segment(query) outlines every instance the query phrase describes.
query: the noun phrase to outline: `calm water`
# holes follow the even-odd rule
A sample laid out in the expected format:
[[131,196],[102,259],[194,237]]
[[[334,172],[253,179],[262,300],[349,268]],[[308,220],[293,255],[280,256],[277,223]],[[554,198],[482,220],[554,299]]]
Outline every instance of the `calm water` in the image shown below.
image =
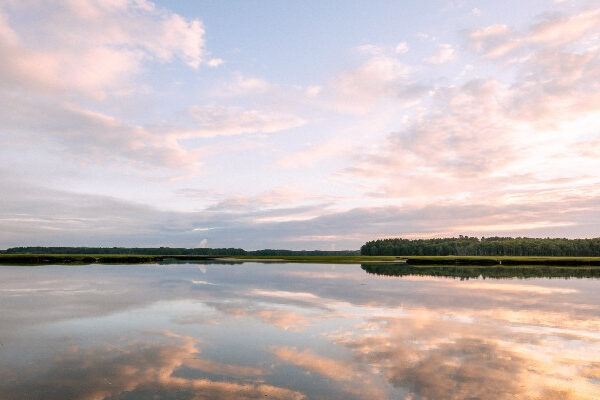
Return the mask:
[[247,263],[242,265],[182,265],[0,267],[0,399],[293,399],[600,399],[600,279],[531,279],[465,280],[416,276],[388,277],[368,274],[357,265],[272,264]]

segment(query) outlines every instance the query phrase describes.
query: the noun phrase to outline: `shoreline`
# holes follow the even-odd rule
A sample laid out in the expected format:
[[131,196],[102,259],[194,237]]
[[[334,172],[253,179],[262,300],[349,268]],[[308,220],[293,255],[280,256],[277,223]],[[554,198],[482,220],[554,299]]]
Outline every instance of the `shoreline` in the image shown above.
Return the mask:
[[413,265],[475,265],[492,267],[525,265],[536,266],[579,266],[600,267],[600,257],[522,257],[502,256],[498,257],[490,256],[260,256],[216,256],[172,255],[139,255],[125,254],[121,255],[77,254],[0,254],[0,265],[47,265],[51,264],[72,265],[103,264],[145,264],[150,263],[189,262],[239,263],[250,262],[273,263],[305,263],[328,264],[400,264],[408,266]]

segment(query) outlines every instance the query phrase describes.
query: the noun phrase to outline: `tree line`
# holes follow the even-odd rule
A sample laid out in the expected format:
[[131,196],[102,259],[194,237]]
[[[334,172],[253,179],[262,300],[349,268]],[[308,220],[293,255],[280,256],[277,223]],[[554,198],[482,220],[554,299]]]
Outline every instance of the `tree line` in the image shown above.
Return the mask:
[[460,237],[428,239],[414,239],[392,238],[369,241],[362,246],[360,250],[361,255],[421,256],[446,256],[450,255],[461,256],[571,256],[591,257],[600,256],[600,238],[583,239],[508,237],[471,237],[459,235]]
[[138,247],[134,248],[118,247],[53,247],[32,246],[28,247],[15,247],[9,248],[0,252],[6,254],[60,254],[64,255],[81,254],[86,254],[105,255],[109,254],[130,255],[194,255],[217,256],[240,256],[244,255],[255,256],[352,256],[360,254],[358,250],[342,250],[338,251],[316,250],[294,250],[268,249],[247,251],[240,248],[190,248],[158,247],[144,248]]
[[164,247],[129,248],[125,247],[55,247],[31,246],[29,247],[15,247],[6,249],[3,253],[8,254],[62,254],[66,255],[77,254],[86,254],[105,255],[109,254],[130,255],[195,255],[218,256],[222,255],[226,256],[245,255],[246,253],[243,249],[235,248],[186,248]]
[[273,249],[264,249],[262,250],[245,251],[247,255],[262,256],[356,256],[360,255],[360,250],[341,250],[337,251],[329,250],[295,250]]

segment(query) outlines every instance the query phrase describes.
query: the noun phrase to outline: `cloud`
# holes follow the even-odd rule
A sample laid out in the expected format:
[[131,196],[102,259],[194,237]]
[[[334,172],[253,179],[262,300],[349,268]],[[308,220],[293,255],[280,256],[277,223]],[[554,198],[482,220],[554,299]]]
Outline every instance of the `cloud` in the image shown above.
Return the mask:
[[455,54],[455,50],[452,45],[448,44],[440,44],[438,47],[438,51],[433,55],[425,59],[425,61],[431,64],[442,64],[452,60]]
[[194,226],[210,225],[210,222],[203,224],[203,218],[188,219],[194,214],[182,214],[174,212],[164,212],[148,206],[128,202],[107,196],[89,195],[51,189],[5,179],[1,180],[8,193],[2,198],[0,224],[2,228],[0,242],[4,246],[24,245],[37,243],[43,245],[78,245],[83,246],[95,243],[103,245],[148,244],[164,241],[170,235],[178,236],[184,234],[197,238],[197,234],[192,234]]
[[217,67],[223,64],[224,64],[224,60],[220,58],[211,58],[205,63],[210,67]]
[[264,208],[275,208],[284,207],[288,210],[291,205],[301,203],[307,200],[315,200],[307,192],[295,187],[287,186],[281,186],[258,194],[253,196],[244,196],[228,197],[217,202],[209,207],[208,209],[212,211],[229,211],[236,212],[243,211],[248,212],[257,211]]
[[215,95],[219,97],[237,97],[255,95],[264,94],[275,88],[272,84],[261,78],[245,76],[239,73],[236,73],[231,81],[228,82],[217,88]]
[[475,81],[468,82],[459,88],[438,88],[433,99],[433,106],[422,115],[417,116],[406,129],[390,134],[385,144],[374,155],[364,157],[364,162],[354,167],[358,172],[362,168],[363,172],[373,171],[375,175],[384,175],[389,172],[399,179],[406,179],[405,185],[412,182],[415,176],[428,175],[435,179],[446,179],[446,175],[457,175],[482,174],[501,163],[505,163],[514,156],[511,142],[506,139],[512,133],[509,124],[504,117],[504,108],[500,101],[506,96],[507,89],[498,81]]
[[318,95],[321,92],[322,88],[321,86],[315,85],[309,85],[305,90],[306,95],[310,97],[314,97]]
[[[148,65],[178,61],[195,70],[205,61],[204,26],[200,20],[187,18],[144,0],[52,1],[35,1],[23,2],[9,0],[0,5],[0,82],[1,123],[0,139],[16,152],[25,147],[45,161],[57,156],[79,166],[92,164],[151,170],[169,169],[168,173],[183,175],[195,172],[200,165],[199,152],[185,149],[179,143],[179,138],[172,134],[173,126],[147,127],[140,123],[128,123],[125,116],[117,118],[106,111],[114,105],[105,103],[106,97],[136,94],[145,86],[138,81]],[[219,62],[218,58],[206,61],[215,67]],[[128,102],[124,108],[135,107]]]
[[[508,199],[503,197],[502,186],[494,195],[482,196],[479,200],[466,202],[460,199],[424,205],[409,203],[403,206],[374,206],[340,210],[332,204],[315,203],[315,199],[302,193],[288,192],[267,193],[256,198],[221,200],[201,211],[179,212],[167,211],[110,197],[60,191],[10,180],[5,177],[1,184],[6,190],[0,205],[0,246],[43,245],[159,246],[194,247],[205,238],[212,247],[275,248],[311,249],[323,247],[323,243],[335,243],[337,248],[357,248],[366,241],[376,238],[393,236],[477,234],[484,229],[486,234],[533,236],[553,232],[555,236],[578,237],[598,234],[596,220],[599,213],[598,204],[600,193],[591,194],[586,198],[576,195],[561,197],[540,192],[538,199],[528,192],[523,192],[523,198]],[[197,227],[209,227],[213,229],[197,231]]]
[[192,169],[198,167],[198,161],[194,154],[185,150],[171,137],[150,131],[142,127],[127,124],[107,115],[79,107],[71,103],[60,103],[6,93],[0,100],[0,119],[3,123],[0,129],[0,137],[7,141],[28,143],[28,147],[36,147],[46,149],[57,149],[73,160],[83,160],[87,162],[116,163],[155,168],[159,167]]
[[490,58],[499,58],[508,56],[518,51],[524,52],[540,50],[540,46],[555,48],[556,50],[571,47],[571,52],[575,49],[579,41],[588,42],[591,46],[587,39],[598,42],[594,33],[600,21],[600,8],[591,8],[571,15],[557,14],[544,17],[541,22],[534,25],[524,32],[509,29],[506,25],[498,24],[485,27],[471,32],[469,36],[472,45],[475,50]]
[[175,135],[179,137],[201,137],[232,136],[249,133],[272,133],[292,129],[303,125],[307,122],[301,118],[291,114],[272,111],[246,110],[234,107],[210,106],[199,107],[197,106],[192,108],[191,113],[195,123],[194,129],[186,132],[177,132]]
[[[472,47],[487,62],[492,62],[509,72],[507,76],[500,74],[493,78],[469,79],[460,84],[437,85],[428,102],[411,115],[406,124],[391,132],[376,150],[358,152],[353,166],[345,170],[373,190],[370,194],[384,201],[393,199],[407,207],[446,202],[453,204],[487,204],[492,207],[517,206],[536,208],[547,202],[587,203],[587,198],[597,196],[598,179],[582,177],[581,171],[600,169],[594,156],[599,134],[594,127],[600,119],[600,85],[599,38],[591,34],[590,26],[600,12],[589,10],[570,16],[549,17],[521,33],[505,25],[496,24],[469,33]],[[457,224],[454,229],[484,233],[487,229],[514,232],[528,228],[533,232],[566,232],[560,226],[574,228],[578,220],[567,216],[558,222],[551,214],[537,213],[538,221],[505,218],[505,223],[492,219],[474,224]],[[598,235],[597,230],[589,230],[584,235]],[[588,210],[590,217],[597,211]]]
[[[307,248],[322,246],[324,236],[329,238],[329,242],[333,241],[343,248],[356,248],[367,240],[382,237],[435,233],[444,236],[471,233],[464,230],[466,225],[479,226],[487,226],[487,234],[514,235],[534,235],[538,232],[552,230],[558,236],[568,235],[579,236],[584,232],[598,232],[590,222],[599,211],[594,204],[595,198],[586,201],[572,202],[566,208],[563,201],[516,204],[492,205],[484,203],[466,203],[458,201],[453,204],[422,206],[408,205],[404,207],[367,207],[338,212],[331,211],[306,220],[264,223],[259,225],[247,224],[236,228],[237,233],[245,232],[246,240],[260,233],[263,243],[279,244],[280,247]],[[559,215],[548,211],[559,207],[563,210]],[[547,222],[541,226],[537,224],[541,219]],[[576,226],[570,225],[565,226],[563,221],[568,221]],[[519,225],[513,226],[514,221],[520,221]]]
[[504,40],[509,30],[508,26],[504,24],[495,24],[486,27],[475,30],[469,33],[469,37],[471,41],[471,44],[476,51],[481,52],[485,49],[491,47],[490,42],[494,42],[493,46],[499,46],[500,42]]
[[409,47],[407,43],[408,42],[400,42],[395,46],[394,50],[396,54],[403,54],[409,51]]
[[361,65],[354,69],[340,74],[333,82],[334,104],[338,111],[363,114],[372,109],[381,98],[400,98],[400,91],[403,86],[411,83],[408,79],[412,69],[409,65],[403,63],[393,57],[383,54],[375,54],[366,59]]
[[348,137],[333,137],[317,144],[308,146],[298,151],[289,153],[277,160],[277,165],[283,167],[289,168],[291,167],[295,168],[313,165],[320,160],[329,159],[334,156],[346,153],[359,146],[346,138]]
[[600,21],[600,9],[596,8],[592,8],[569,16],[550,17],[534,26],[525,40],[535,43],[546,43],[556,45],[561,45],[568,44],[583,38],[591,32],[595,32]]
[[[48,2],[25,2],[9,1],[0,8],[0,55],[4,61],[0,67],[0,82],[4,85],[24,87],[38,91],[77,91],[99,99],[109,92],[127,86],[130,81],[141,69],[143,61],[171,62],[177,58],[192,68],[198,68],[203,61],[204,51],[204,27],[201,21],[188,19],[146,1],[118,1],[102,0],[95,2],[88,1]],[[16,28],[8,23],[13,19],[22,21]]]
[[192,129],[186,130],[176,126],[168,126],[148,128],[123,122],[109,115],[80,107],[72,103],[51,101],[37,97],[31,97],[15,92],[7,92],[0,100],[0,121],[4,122],[0,130],[0,139],[12,146],[23,145],[30,149],[37,149],[47,153],[57,153],[73,162],[86,163],[92,162],[148,170],[164,169],[170,174],[184,175],[197,171],[201,164],[201,158],[212,153],[221,153],[246,147],[255,147],[257,143],[237,146],[223,146],[215,145],[194,149],[186,148],[180,141],[192,138],[210,138],[220,136],[233,136],[254,133],[268,134],[300,127],[307,121],[293,114],[274,111],[247,110],[235,107],[220,107],[214,106],[192,107],[191,114]]
[[[42,159],[45,166],[70,163],[83,167],[133,169],[150,174],[177,171],[192,175],[208,155],[265,145],[255,137],[307,125],[307,114],[323,138],[308,137],[303,148],[278,154],[274,166],[297,168],[284,173],[313,173],[315,163],[328,172],[344,161],[349,165],[328,178],[335,183],[336,196],[319,197],[309,193],[275,193],[241,196],[230,193],[200,197],[205,211],[168,213],[118,200],[65,192],[47,192],[56,208],[44,215],[39,203],[27,218],[43,221],[39,235],[16,223],[24,218],[7,211],[4,224],[15,236],[3,235],[4,243],[21,243],[29,237],[47,243],[94,240],[92,214],[107,215],[106,229],[131,244],[138,240],[119,227],[131,226],[141,243],[158,243],[162,238],[170,243],[180,240],[193,247],[205,238],[212,246],[289,247],[358,247],[362,241],[384,235],[487,234],[565,234],[570,237],[599,234],[591,222],[597,218],[598,177],[580,172],[600,169],[598,154],[600,112],[600,44],[592,29],[600,11],[588,9],[568,15],[545,15],[524,29],[498,24],[484,27],[466,34],[474,57],[470,74],[479,74],[481,78],[432,79],[428,73],[438,67],[409,65],[390,48],[363,46],[358,65],[339,74],[327,84],[277,86],[259,78],[238,73],[222,89],[221,105],[183,106],[190,111],[179,123],[145,124],[113,105],[105,107],[95,98],[78,101],[80,93],[110,92],[124,76],[128,82],[149,62],[180,61],[194,67],[192,60],[209,63],[204,47],[182,38],[201,35],[191,21],[146,2],[72,2],[55,8],[35,31],[14,22],[39,12],[22,2],[3,2],[0,26],[0,50],[10,61],[1,65],[0,140],[11,157],[25,150]],[[93,48],[124,53],[134,64],[115,61],[115,68],[125,66],[124,72],[98,67],[109,75],[73,93],[53,76],[42,55],[51,54],[49,43],[84,60],[84,27],[89,27],[91,41],[103,44]],[[69,223],[68,207],[82,198],[137,210],[120,219],[105,210],[76,210]],[[153,27],[167,25],[181,40],[141,38],[136,26]],[[73,25],[59,32],[56,20],[73,14]],[[100,24],[81,21],[115,17],[120,27],[112,29],[112,23]],[[328,122],[339,128],[333,136],[327,131]],[[172,230],[156,228],[165,221],[170,221]],[[18,79],[29,67],[41,69]],[[22,184],[26,194],[39,186]],[[138,216],[154,223],[134,224]],[[262,106],[240,106],[250,99]],[[169,121],[172,110],[156,118]],[[52,228],[65,234],[53,237],[48,233]],[[204,147],[203,138],[217,138]],[[96,238],[114,243],[106,234]],[[107,28],[106,38],[96,39]],[[48,66],[58,59],[50,55]],[[136,107],[125,101],[123,108]],[[62,85],[63,92],[51,92]]]

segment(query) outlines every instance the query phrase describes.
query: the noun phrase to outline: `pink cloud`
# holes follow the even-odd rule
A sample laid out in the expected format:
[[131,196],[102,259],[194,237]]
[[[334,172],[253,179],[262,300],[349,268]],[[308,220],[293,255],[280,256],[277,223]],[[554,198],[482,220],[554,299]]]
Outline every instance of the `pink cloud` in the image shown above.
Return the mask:
[[[413,207],[442,202],[457,204],[486,204],[502,206],[507,204],[540,205],[546,202],[569,200],[573,205],[578,200],[585,201],[590,193],[597,193],[598,179],[582,180],[581,172],[600,169],[597,159],[580,156],[595,154],[599,135],[594,128],[600,120],[600,47],[591,45],[600,38],[587,36],[600,11],[589,10],[572,16],[563,16],[535,25],[523,35],[505,25],[494,25],[472,32],[469,37],[475,50],[486,57],[493,53],[499,66],[510,69],[511,81],[500,77],[468,81],[460,86],[450,85],[436,87],[431,103],[412,116],[408,125],[390,134],[377,150],[357,155],[355,164],[346,171],[372,189],[370,194],[380,200]],[[471,232],[532,230],[573,225],[572,220],[541,212],[517,219],[509,214],[445,228],[447,232],[466,230]],[[516,63],[507,63],[522,46],[527,46],[528,56]]]
[[438,46],[438,51],[434,54],[426,59],[425,61],[432,64],[443,64],[450,61],[454,58],[455,54],[455,50],[452,45],[448,44],[442,44]]
[[[9,2],[0,8],[0,55],[4,61],[0,67],[0,80],[15,86],[21,86],[42,91],[57,90],[77,91],[100,99],[110,91],[128,84],[141,69],[143,62],[150,61],[168,62],[179,59],[192,68],[197,68],[204,60],[204,27],[200,20],[188,20],[179,15],[157,7],[153,3],[142,1],[114,1],[105,0],[97,2],[43,2],[36,4],[28,2]],[[9,24],[12,16],[26,19],[26,23],[19,25],[18,29]]]
[[362,114],[366,113],[374,107],[382,98],[387,97],[396,98],[398,89],[406,82],[413,68],[394,57],[383,54],[373,54],[359,66],[352,70],[341,73],[332,83],[334,105],[336,110],[343,112]]

